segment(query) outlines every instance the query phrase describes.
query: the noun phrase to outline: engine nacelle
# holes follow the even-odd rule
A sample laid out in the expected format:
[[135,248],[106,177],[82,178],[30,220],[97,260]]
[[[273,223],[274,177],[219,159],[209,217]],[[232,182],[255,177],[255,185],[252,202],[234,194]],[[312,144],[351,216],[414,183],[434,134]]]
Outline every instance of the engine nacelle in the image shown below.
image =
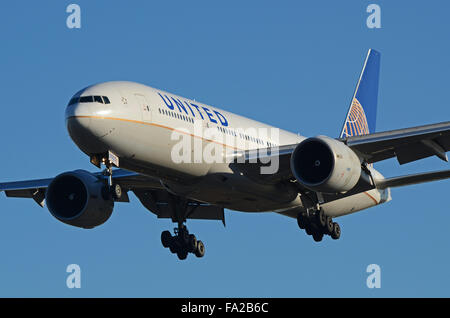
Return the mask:
[[316,192],[333,193],[340,193],[350,191],[358,182],[361,175],[361,164],[360,160],[353,150],[343,143],[339,141],[326,136],[319,136],[317,137],[309,138],[301,142],[294,150],[291,157],[291,169],[293,174],[299,183],[305,187]]
[[81,170],[63,173],[54,178],[47,189],[46,196],[46,201],[49,211],[55,218],[64,223],[74,226],[84,228],[92,228],[102,224],[108,220],[112,213],[114,205],[114,201],[106,189],[105,183],[87,171]]

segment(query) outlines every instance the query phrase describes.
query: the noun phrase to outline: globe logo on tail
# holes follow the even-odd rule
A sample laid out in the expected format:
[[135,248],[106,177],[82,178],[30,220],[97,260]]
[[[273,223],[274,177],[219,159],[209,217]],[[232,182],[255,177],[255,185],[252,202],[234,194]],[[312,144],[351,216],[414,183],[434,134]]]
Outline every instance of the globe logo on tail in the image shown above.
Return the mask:
[[356,98],[354,98],[344,127],[343,133],[343,137],[357,136],[362,135],[369,134],[369,129],[367,119],[363,108],[359,102]]

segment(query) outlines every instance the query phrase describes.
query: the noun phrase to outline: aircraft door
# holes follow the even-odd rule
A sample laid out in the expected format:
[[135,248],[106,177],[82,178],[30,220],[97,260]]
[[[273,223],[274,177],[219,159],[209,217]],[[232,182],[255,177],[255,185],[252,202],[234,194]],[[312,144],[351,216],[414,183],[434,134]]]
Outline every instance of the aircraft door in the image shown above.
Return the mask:
[[145,96],[140,94],[135,94],[135,96],[138,102],[140,109],[141,109],[142,119],[145,122],[151,122],[151,108]]

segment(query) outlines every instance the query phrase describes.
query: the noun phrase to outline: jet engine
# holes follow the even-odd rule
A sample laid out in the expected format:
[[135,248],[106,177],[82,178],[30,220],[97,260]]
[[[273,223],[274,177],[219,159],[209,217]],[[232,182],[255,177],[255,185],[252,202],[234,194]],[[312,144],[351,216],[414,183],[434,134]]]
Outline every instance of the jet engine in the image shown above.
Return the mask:
[[46,197],[46,201],[49,211],[55,218],[64,223],[74,226],[84,228],[92,228],[100,225],[107,221],[112,213],[114,205],[114,201],[107,188],[106,183],[89,172],[82,170],[63,173],[54,178],[47,188]]
[[343,143],[339,141],[326,136],[319,136],[306,139],[299,144],[294,150],[291,157],[291,169],[294,176],[301,185],[313,191],[327,193],[342,193],[351,190],[359,181],[361,174],[361,163],[359,158],[353,150]]

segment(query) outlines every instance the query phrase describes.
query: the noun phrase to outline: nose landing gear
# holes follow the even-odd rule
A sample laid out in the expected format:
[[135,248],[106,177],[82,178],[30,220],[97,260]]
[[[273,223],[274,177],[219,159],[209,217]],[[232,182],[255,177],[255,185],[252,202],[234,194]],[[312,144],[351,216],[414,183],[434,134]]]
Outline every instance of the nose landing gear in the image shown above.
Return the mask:
[[178,258],[181,260],[187,259],[188,253],[193,253],[199,258],[204,256],[205,252],[205,248],[204,243],[196,238],[195,235],[189,233],[186,226],[181,223],[178,228],[175,228],[174,232],[174,236],[168,231],[163,231],[161,235],[161,240],[162,244],[165,248],[169,248],[172,253],[177,254]]

